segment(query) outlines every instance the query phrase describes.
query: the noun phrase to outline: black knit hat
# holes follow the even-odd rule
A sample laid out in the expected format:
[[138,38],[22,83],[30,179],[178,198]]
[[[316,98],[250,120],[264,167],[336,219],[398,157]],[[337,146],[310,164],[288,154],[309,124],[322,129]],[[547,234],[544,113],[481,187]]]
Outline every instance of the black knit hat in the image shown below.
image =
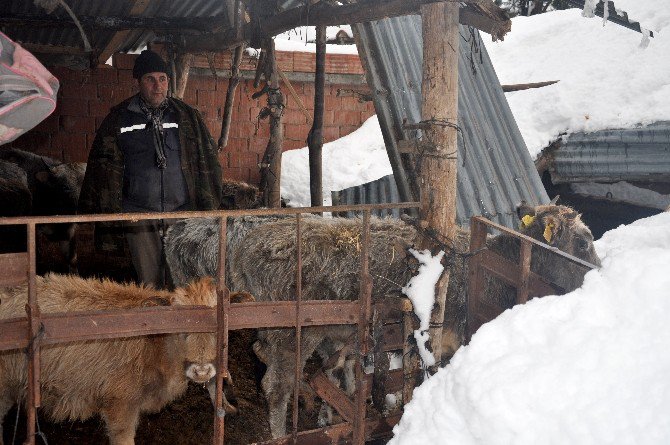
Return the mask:
[[158,54],[150,50],[145,50],[136,58],[133,70],[133,78],[140,79],[144,74],[156,72],[168,73],[168,69],[166,64]]

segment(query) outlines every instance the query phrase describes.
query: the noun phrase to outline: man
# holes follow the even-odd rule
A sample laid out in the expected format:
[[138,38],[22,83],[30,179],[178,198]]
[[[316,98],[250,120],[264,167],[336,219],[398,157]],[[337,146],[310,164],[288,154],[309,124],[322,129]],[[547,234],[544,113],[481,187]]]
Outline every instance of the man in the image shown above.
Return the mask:
[[[145,49],[137,58],[133,70],[133,77],[138,80],[139,93],[114,107],[100,125],[89,155],[87,169],[79,200],[79,213],[165,212],[174,211],[219,209],[221,197],[221,168],[218,160],[216,146],[199,112],[178,99],[167,97],[168,85],[167,66],[157,53]],[[95,238],[96,248],[106,252],[120,252],[123,248],[122,239],[125,235],[139,281],[161,287],[166,286],[162,239],[166,227],[164,219],[123,223],[100,223],[96,225]]]

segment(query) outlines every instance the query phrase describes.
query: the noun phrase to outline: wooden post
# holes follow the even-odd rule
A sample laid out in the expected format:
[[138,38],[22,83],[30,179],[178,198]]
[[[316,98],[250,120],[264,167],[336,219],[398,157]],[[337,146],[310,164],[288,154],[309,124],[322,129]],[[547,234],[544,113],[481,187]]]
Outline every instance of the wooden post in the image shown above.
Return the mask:
[[270,138],[261,163],[261,188],[263,199],[263,203],[266,207],[277,208],[281,207],[280,183],[281,175],[281,163],[283,136],[282,118],[285,102],[283,94],[279,88],[279,78],[276,63],[273,39],[268,39],[266,60],[267,60],[266,78],[268,82],[268,104],[264,113],[270,116]]
[[232,111],[237,87],[240,81],[240,72],[239,68],[245,45],[243,44],[235,49],[231,66],[231,74],[228,85],[225,102],[221,133],[218,142],[218,150],[221,151],[227,144],[232,118]]
[[[459,2],[445,2],[422,5],[423,67],[422,92],[422,119],[425,125],[422,142],[430,148],[423,153],[420,166],[420,182],[421,202],[420,215],[422,226],[427,226],[447,240],[453,240],[456,232],[455,218],[456,214],[457,142],[458,83],[459,33],[458,21],[459,13]],[[430,334],[432,351],[438,364],[440,360],[442,328],[449,274],[447,269],[436,287],[436,300],[432,311]],[[421,244],[425,248],[432,247],[429,239],[424,239]]]
[[190,69],[194,55],[191,53],[178,52],[175,59],[175,78],[176,76],[174,96],[179,99],[183,99],[188,80]]
[[323,206],[322,165],[323,129],[324,103],[325,76],[326,42],[326,26],[316,26],[316,60],[315,83],[314,112],[314,118],[313,123],[307,139],[309,150],[310,188],[311,206]]

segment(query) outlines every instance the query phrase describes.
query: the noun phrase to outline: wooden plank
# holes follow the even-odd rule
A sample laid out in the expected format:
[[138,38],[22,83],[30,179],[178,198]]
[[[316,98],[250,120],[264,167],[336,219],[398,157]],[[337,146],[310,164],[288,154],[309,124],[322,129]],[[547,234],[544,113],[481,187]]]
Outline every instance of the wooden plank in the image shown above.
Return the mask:
[[14,253],[0,254],[0,287],[16,286],[28,282],[28,252],[21,252],[19,253]]
[[347,422],[353,422],[356,417],[356,404],[345,394],[343,390],[331,382],[323,372],[319,372],[310,379],[309,384],[321,398],[334,408]]
[[[76,312],[41,314],[40,319],[44,326],[44,333],[41,341],[44,346],[66,342],[118,338],[165,333],[192,332],[216,332],[216,312],[214,308],[191,306],[180,307],[155,307],[113,311]],[[295,322],[295,302],[288,301],[272,303],[239,303],[230,306],[229,321],[229,330],[265,327],[293,327]],[[302,326],[310,326],[328,324],[355,324],[358,317],[359,306],[357,302],[303,301],[301,307]],[[0,320],[0,350],[23,348],[28,345],[27,331],[27,319]]]
[[[100,52],[98,56],[98,63],[101,65],[105,63],[113,53],[117,51],[127,38],[131,31],[129,30],[123,30],[115,33],[110,40]],[[138,16],[143,14],[151,2],[150,0],[132,0],[130,9],[128,13],[129,16]]]
[[531,259],[532,244],[524,240],[521,240],[520,253],[518,282],[516,304],[522,304],[527,302],[529,298],[529,286]]

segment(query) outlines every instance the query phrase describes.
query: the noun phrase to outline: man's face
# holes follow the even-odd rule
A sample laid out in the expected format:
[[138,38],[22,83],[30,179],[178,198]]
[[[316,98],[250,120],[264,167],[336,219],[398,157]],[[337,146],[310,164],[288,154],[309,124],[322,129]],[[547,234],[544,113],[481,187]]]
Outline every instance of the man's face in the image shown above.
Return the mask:
[[151,72],[143,75],[138,81],[141,97],[152,107],[158,107],[166,98],[168,90],[168,77],[166,73],[158,72]]

